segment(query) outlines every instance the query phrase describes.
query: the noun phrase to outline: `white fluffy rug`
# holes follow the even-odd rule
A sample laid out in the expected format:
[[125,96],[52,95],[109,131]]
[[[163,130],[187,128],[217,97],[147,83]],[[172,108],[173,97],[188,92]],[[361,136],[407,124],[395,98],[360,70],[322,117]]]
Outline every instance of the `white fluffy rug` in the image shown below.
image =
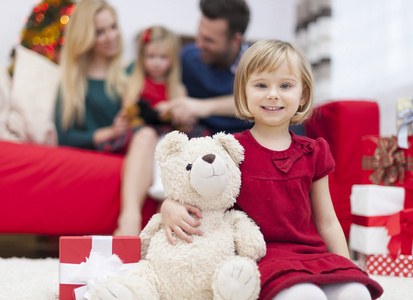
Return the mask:
[[[40,259],[10,258],[6,259],[0,259],[0,300],[28,300],[54,300],[58,299],[58,278],[59,260],[54,258]],[[384,294],[379,300],[409,300],[413,299],[413,278],[393,277],[371,276],[383,286],[384,290]]]

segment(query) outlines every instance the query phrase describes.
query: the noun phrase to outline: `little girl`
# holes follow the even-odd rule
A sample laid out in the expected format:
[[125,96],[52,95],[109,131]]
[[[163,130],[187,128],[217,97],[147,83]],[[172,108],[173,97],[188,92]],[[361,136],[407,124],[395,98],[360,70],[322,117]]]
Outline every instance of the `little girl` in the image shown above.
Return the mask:
[[[291,125],[300,123],[310,116],[313,100],[313,79],[310,65],[305,57],[297,47],[287,42],[267,40],[257,42],[247,50],[241,59],[236,73],[234,89],[237,117],[256,122],[251,129],[234,135],[245,149],[245,159],[241,165],[242,183],[240,194],[237,200],[236,208],[244,211],[259,225],[267,244],[267,255],[258,263],[261,274],[261,289],[260,299],[272,299],[276,300],[291,299],[337,299],[359,300],[379,298],[383,291],[381,286],[351,262],[343,233],[334,211],[328,188],[328,174],[334,171],[334,162],[327,143],[321,138],[315,140],[295,135],[287,129]],[[201,218],[201,212],[193,207],[183,207],[176,202],[168,199],[162,206],[162,214],[167,231],[168,239],[173,243],[172,231],[189,242],[189,234],[203,234],[194,227],[201,223],[188,215],[187,210]]]
[[142,124],[154,125],[158,131],[162,130],[166,132],[171,130],[171,127],[159,126],[166,121],[158,111],[157,106],[162,107],[162,102],[166,101],[175,97],[186,96],[186,90],[180,80],[181,76],[179,54],[180,45],[176,36],[173,32],[161,26],[152,26],[140,32],[137,37],[138,50],[135,63],[130,66],[127,71],[130,75],[124,96],[122,100],[125,114],[129,121],[130,130],[125,135],[115,139],[109,140],[99,146],[103,149],[112,152],[117,152],[125,146],[129,139],[128,135],[139,129]]
[[179,54],[180,50],[180,44],[175,34],[171,31],[162,26],[152,26],[142,31],[138,36],[138,52],[136,61],[131,74],[124,99],[124,105],[127,111],[136,108],[139,115],[137,117],[147,124],[155,125],[161,135],[175,129],[179,129],[191,136],[207,135],[201,131],[194,132],[187,126],[179,126],[179,124],[172,124],[169,117],[165,111],[170,107],[165,101],[178,97],[186,96],[186,90],[181,81],[181,70]]

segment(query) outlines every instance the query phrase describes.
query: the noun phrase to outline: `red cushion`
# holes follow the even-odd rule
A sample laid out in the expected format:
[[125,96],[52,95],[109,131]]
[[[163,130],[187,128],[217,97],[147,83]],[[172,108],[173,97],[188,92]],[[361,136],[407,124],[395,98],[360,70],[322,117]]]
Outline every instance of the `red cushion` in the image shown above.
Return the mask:
[[374,101],[361,100],[359,101],[335,101],[316,107],[313,115],[311,119],[305,122],[306,135],[312,138],[323,137],[330,145],[331,151],[336,163],[336,171],[329,176],[329,183],[332,200],[339,220],[348,239],[351,220],[351,216],[350,197],[352,184],[361,184],[361,169],[362,163],[361,138],[366,135],[375,134],[379,134],[379,109],[378,104]]
[[[0,142],[0,233],[30,233],[48,235],[76,235],[99,234],[111,234],[116,227],[120,204],[120,182],[123,157],[118,155],[106,154],[67,147],[51,147],[28,144],[17,144],[9,142]],[[151,200],[145,206],[143,220],[145,224],[155,211],[158,204]]]

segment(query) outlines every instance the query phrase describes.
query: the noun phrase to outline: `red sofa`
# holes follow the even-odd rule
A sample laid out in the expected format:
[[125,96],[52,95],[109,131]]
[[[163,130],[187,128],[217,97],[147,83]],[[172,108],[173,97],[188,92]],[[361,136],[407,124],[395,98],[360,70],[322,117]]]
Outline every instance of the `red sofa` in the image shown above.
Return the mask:
[[375,135],[379,134],[379,109],[378,105],[375,101],[363,100],[355,101],[335,101],[323,104],[315,108],[312,118],[304,123],[305,127],[306,135],[312,138],[322,137],[329,143],[332,154],[335,160],[336,166],[335,172],[329,175],[329,186],[332,199],[335,210],[346,237],[348,239],[351,220],[351,216],[350,197],[352,184],[361,184],[362,154],[361,145],[363,136],[372,134]]
[[[120,204],[120,179],[123,157],[67,147],[49,147],[30,144],[18,144],[0,141],[0,233],[21,233],[38,234],[51,236],[66,235],[110,234],[115,230]],[[379,134],[379,110],[376,101],[359,101],[335,101],[316,107],[312,118],[304,124],[306,135],[313,138],[322,137],[328,141],[336,164],[336,171],[329,176],[330,191],[335,209],[347,238],[351,221],[350,202],[351,185],[361,183],[361,137],[365,135]],[[158,203],[148,197],[143,210],[143,226],[156,211]]]
[[[31,144],[19,144],[10,142],[0,141],[0,233],[25,234],[35,234],[52,236],[65,235],[101,235],[112,234],[116,227],[120,206],[120,181],[123,156],[107,154],[67,147],[50,147]],[[143,211],[143,226],[149,219],[156,211],[157,202],[148,198]]]

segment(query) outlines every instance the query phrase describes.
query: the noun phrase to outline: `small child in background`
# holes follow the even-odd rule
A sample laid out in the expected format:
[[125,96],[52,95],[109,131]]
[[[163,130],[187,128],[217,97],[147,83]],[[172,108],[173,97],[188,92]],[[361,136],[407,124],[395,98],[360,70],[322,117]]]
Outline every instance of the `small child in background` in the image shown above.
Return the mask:
[[138,36],[138,51],[136,61],[133,67],[123,102],[128,116],[132,125],[140,125],[143,123],[156,126],[161,135],[175,129],[181,130],[191,136],[199,136],[208,134],[207,132],[199,131],[195,131],[187,124],[172,124],[170,117],[166,111],[169,106],[164,102],[177,97],[181,97],[186,95],[186,90],[181,81],[180,44],[177,37],[173,32],[162,26],[152,26],[142,31]]
[[174,124],[170,119],[168,112],[169,106],[168,101],[173,101],[173,98],[181,97],[186,95],[186,90],[181,81],[180,43],[175,33],[162,26],[152,26],[141,31],[137,37],[138,48],[136,60],[128,69],[129,77],[125,93],[122,101],[125,114],[129,122],[130,129],[124,136],[106,141],[100,145],[100,149],[107,152],[115,152],[122,153],[131,135],[143,125],[149,125],[153,126],[161,137],[165,134],[173,130],[179,130],[185,132],[188,136],[192,137],[209,135],[209,131],[200,125],[184,124]]
[[[259,226],[267,244],[267,255],[258,263],[261,276],[261,290],[260,299],[287,300],[365,300],[378,298],[383,292],[381,286],[360,269],[350,260],[346,241],[332,204],[328,186],[328,174],[334,171],[335,165],[327,143],[324,139],[320,138],[316,140],[296,135],[289,130],[289,126],[303,122],[311,113],[313,101],[313,78],[310,64],[299,48],[290,43],[272,40],[264,40],[254,44],[242,56],[236,72],[234,87],[234,94],[237,117],[255,122],[251,129],[234,135],[245,150],[245,158],[240,166],[242,177],[242,184],[235,208],[245,211]],[[172,232],[187,241],[191,241],[190,234],[203,234],[196,227],[202,223],[202,212],[194,206],[183,206],[176,201],[166,198],[161,209],[167,235],[170,242],[174,243]],[[192,213],[201,220],[195,220],[188,212]]]
[[138,50],[136,60],[132,67],[132,71],[124,98],[124,106],[128,108],[138,103],[143,102],[143,110],[140,114],[146,123],[161,123],[160,117],[155,115],[157,105],[162,102],[177,97],[186,95],[186,91],[181,81],[180,62],[179,57],[180,45],[178,39],[174,33],[162,26],[152,26],[140,32],[137,37],[138,45]]

